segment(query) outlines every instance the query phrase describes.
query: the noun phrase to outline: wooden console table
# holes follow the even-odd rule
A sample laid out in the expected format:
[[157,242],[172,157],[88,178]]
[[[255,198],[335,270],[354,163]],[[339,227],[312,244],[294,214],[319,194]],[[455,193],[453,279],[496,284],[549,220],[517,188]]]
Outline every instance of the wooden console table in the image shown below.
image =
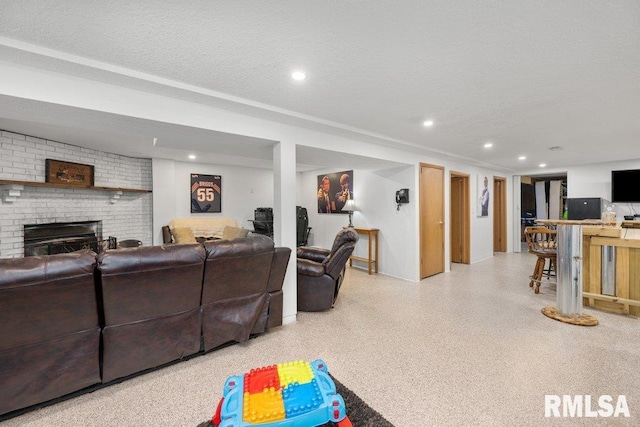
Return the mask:
[[[349,260],[349,265],[352,266],[353,260],[359,261],[366,262],[368,266],[368,274],[371,275],[372,273],[372,266],[374,266],[374,270],[377,275],[378,271],[378,237],[379,229],[375,228],[365,228],[353,227],[356,232],[360,235],[366,235],[368,239],[368,257],[366,258],[352,255]],[[374,253],[372,255],[372,243],[375,241]]]

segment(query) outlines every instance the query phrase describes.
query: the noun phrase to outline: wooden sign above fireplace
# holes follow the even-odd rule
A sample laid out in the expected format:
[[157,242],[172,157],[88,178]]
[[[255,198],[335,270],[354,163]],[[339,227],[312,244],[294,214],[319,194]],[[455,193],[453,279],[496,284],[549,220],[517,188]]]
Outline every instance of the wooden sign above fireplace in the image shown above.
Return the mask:
[[94,166],[50,159],[46,159],[45,163],[46,171],[45,180],[49,183],[65,184],[74,186],[85,187],[90,187],[94,185]]

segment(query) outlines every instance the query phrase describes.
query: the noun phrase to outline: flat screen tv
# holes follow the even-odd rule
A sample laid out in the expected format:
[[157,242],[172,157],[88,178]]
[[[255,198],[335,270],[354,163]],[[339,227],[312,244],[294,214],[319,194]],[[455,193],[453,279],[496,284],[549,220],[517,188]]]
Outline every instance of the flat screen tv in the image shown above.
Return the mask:
[[622,170],[612,171],[611,180],[611,201],[614,203],[640,203],[640,169],[633,170]]

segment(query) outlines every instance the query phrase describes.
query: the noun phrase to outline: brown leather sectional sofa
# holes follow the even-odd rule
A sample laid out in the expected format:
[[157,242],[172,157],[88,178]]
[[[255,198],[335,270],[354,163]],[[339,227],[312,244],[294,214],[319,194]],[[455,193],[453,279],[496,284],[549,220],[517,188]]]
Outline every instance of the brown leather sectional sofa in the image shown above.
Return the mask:
[[228,343],[246,341],[253,335],[282,324],[282,287],[291,248],[275,248],[270,238],[258,235],[246,238],[213,241],[202,244],[168,245],[106,251],[98,255],[86,250],[66,254],[16,259],[0,259],[0,420],[20,412],[24,408],[83,390],[88,390],[167,363],[211,350]]

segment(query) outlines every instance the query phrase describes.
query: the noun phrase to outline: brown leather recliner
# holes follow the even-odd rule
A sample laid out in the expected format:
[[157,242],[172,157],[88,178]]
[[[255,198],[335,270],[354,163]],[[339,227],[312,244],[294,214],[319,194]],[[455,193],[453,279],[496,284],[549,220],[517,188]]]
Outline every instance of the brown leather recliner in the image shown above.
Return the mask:
[[338,294],[344,276],[345,266],[358,240],[358,234],[351,228],[345,228],[338,233],[330,250],[311,247],[297,247],[297,301],[298,311],[323,311],[332,308]]
[[[202,296],[202,332],[205,352],[232,341],[241,342],[247,341],[251,334],[264,332],[267,327],[282,324],[282,300],[281,287],[290,253],[290,248],[279,248],[275,251],[273,241],[266,236],[258,235],[252,237],[226,240],[208,241],[204,243],[206,254]],[[268,320],[273,315],[272,324]]]
[[104,327],[102,331],[103,349],[103,362],[102,379],[106,382],[177,360],[196,353],[200,351],[201,317],[200,303],[205,254],[204,248],[199,244],[174,245],[141,247],[127,250],[110,250],[100,253],[97,258],[104,317]]
[[0,259],[0,422],[32,405],[46,404],[54,399],[93,390],[128,376],[191,356],[233,341],[246,341],[251,336],[283,323],[283,283],[291,252],[289,247],[276,247],[266,235],[208,242],[204,246],[198,243],[139,247],[120,250],[106,250],[97,255],[89,250],[47,256],[6,259]]
[[0,259],[0,414],[36,404],[100,383],[99,347],[100,337],[99,317],[94,280],[94,268],[97,255],[87,249],[77,252],[47,256],[6,259]]

